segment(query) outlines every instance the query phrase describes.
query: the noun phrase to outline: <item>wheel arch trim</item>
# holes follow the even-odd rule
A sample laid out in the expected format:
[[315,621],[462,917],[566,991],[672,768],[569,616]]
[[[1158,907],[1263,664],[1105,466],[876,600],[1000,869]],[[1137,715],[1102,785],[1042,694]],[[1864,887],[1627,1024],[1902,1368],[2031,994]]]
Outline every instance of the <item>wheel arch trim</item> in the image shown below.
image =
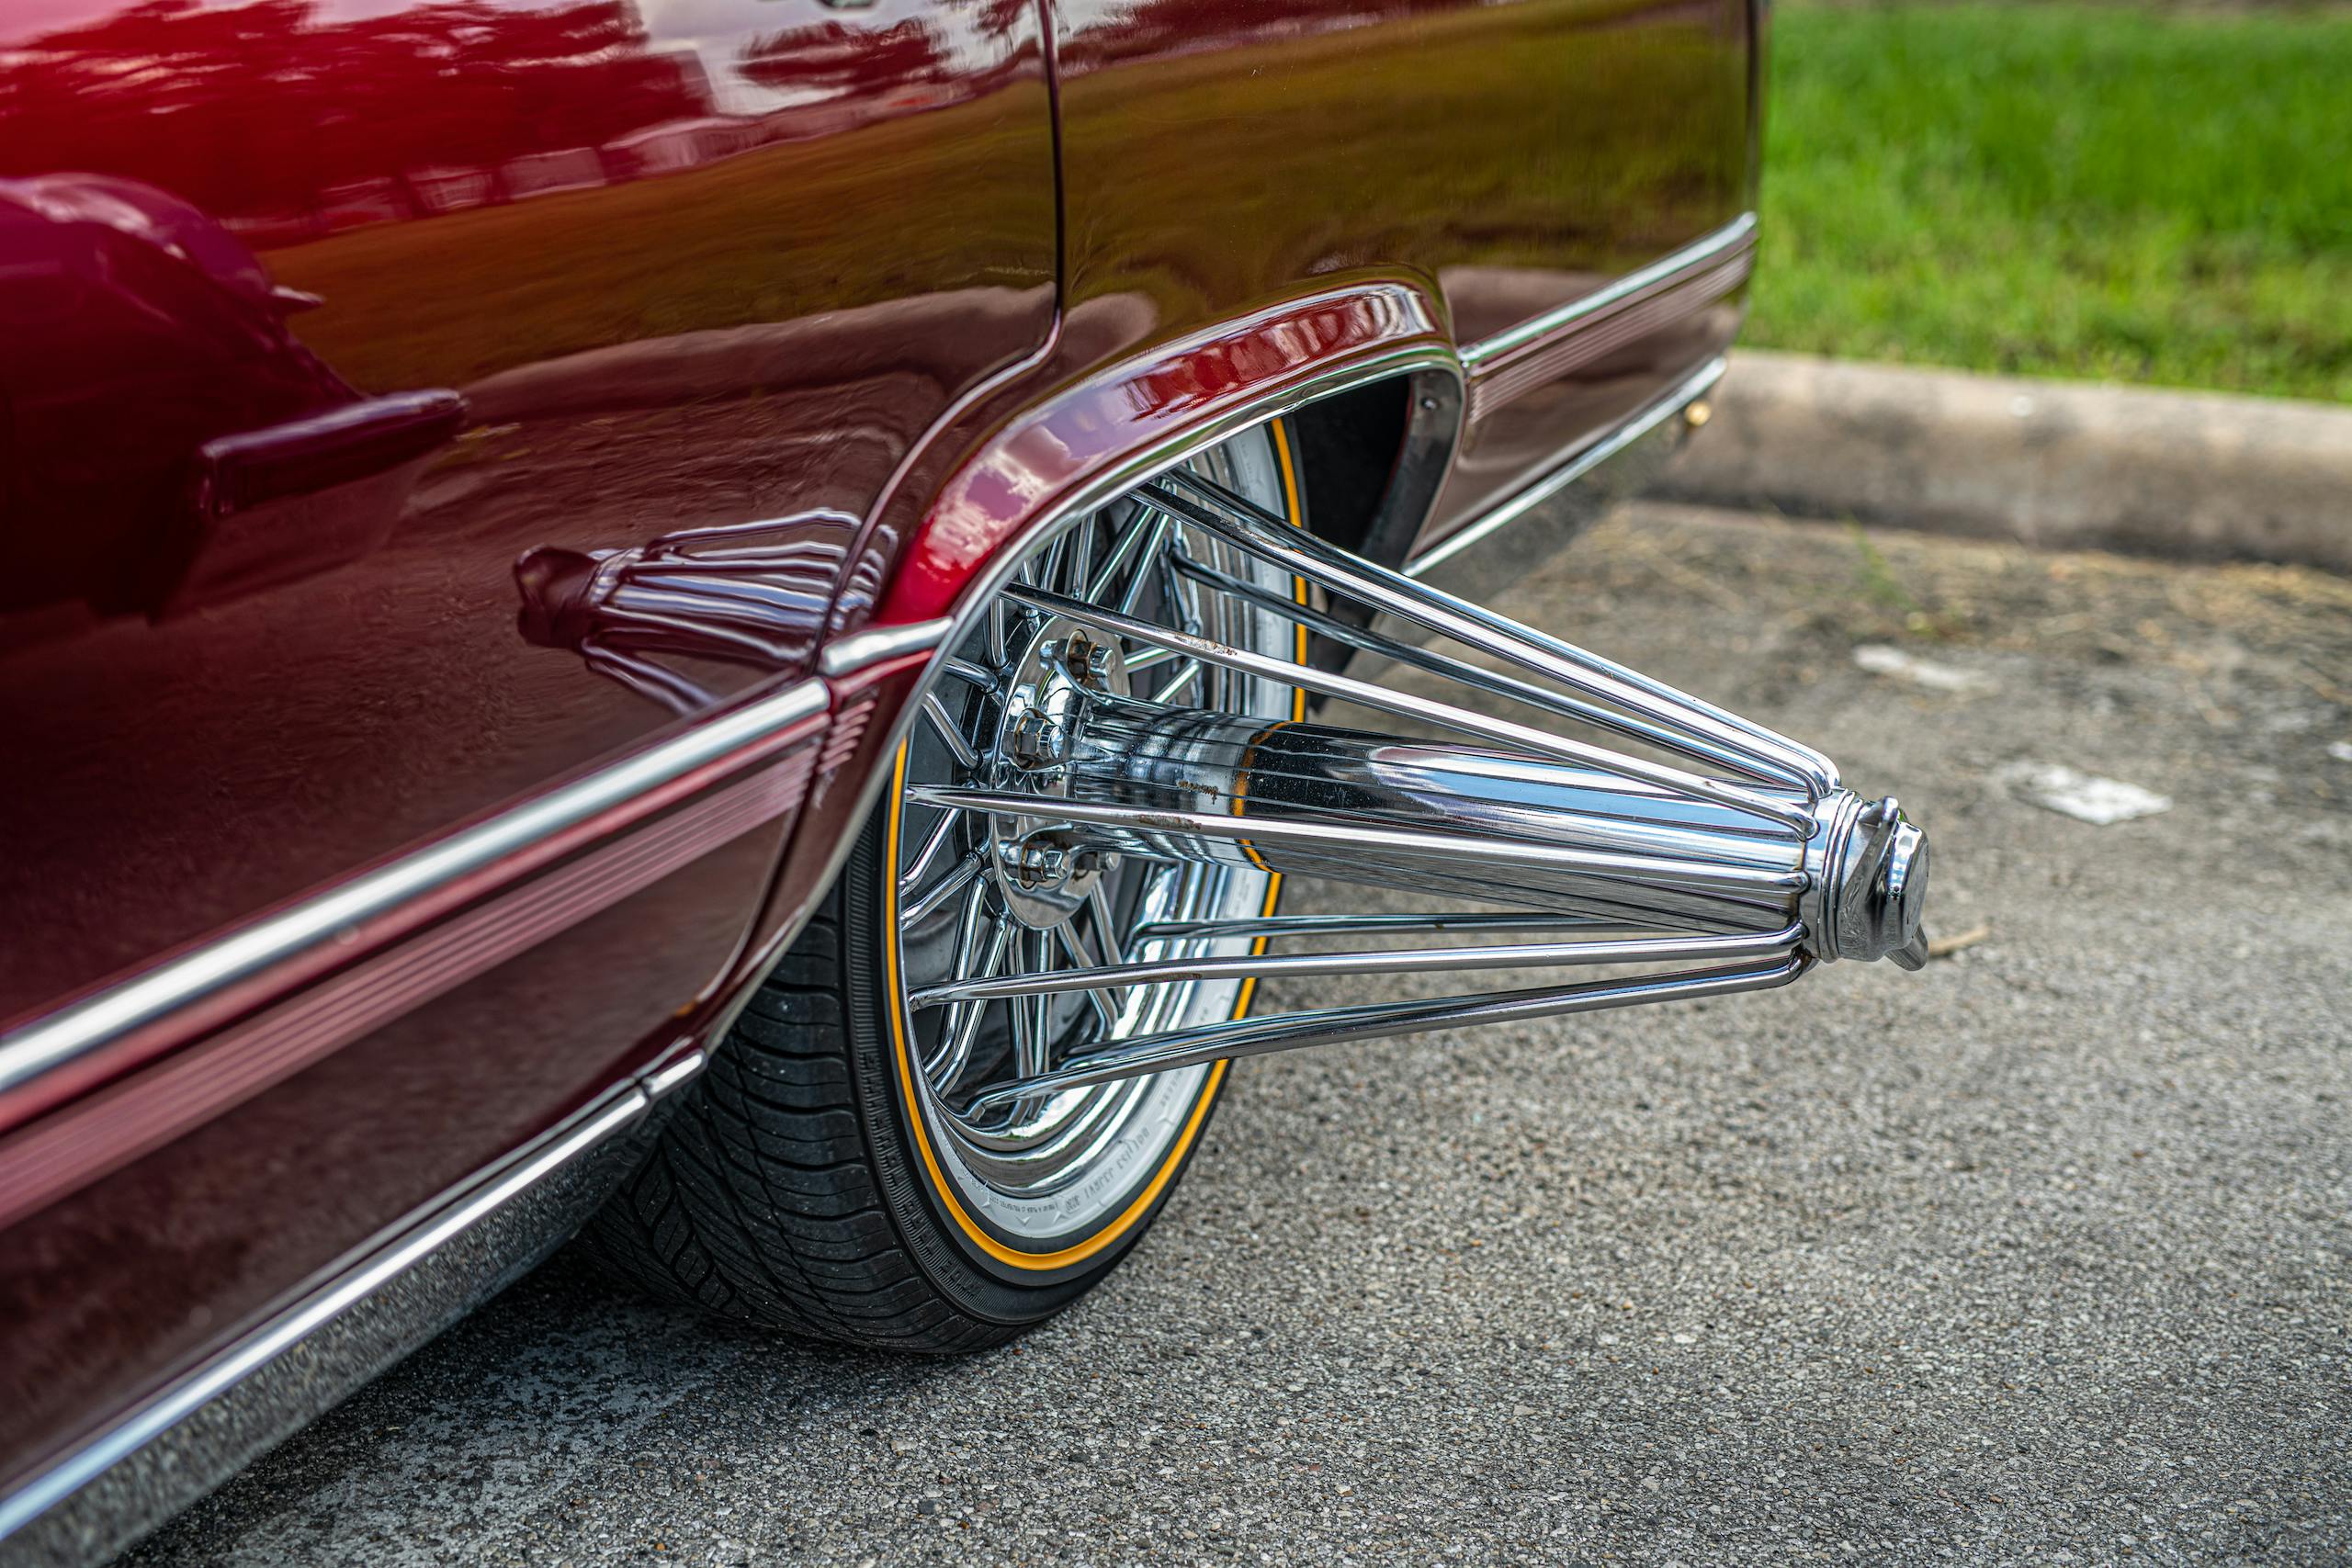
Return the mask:
[[1268,308],[1110,367],[1012,418],[945,479],[899,553],[875,621],[892,624],[952,614],[1034,536],[1103,503],[1145,478],[1218,442],[1323,398],[1384,379],[1409,377],[1416,394],[1416,463],[1408,490],[1424,509],[1434,499],[1459,438],[1467,399],[1464,364],[1443,327],[1443,310],[1425,288],[1404,280],[1354,284]]

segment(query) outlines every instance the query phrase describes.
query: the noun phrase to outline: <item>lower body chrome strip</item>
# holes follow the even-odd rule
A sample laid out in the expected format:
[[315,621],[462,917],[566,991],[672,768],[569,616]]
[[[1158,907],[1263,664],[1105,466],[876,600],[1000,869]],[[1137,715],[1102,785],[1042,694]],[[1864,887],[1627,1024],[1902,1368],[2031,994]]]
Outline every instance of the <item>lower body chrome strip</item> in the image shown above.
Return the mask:
[[[643,1120],[658,1093],[690,1076],[673,1068],[652,1079],[627,1084],[504,1162],[391,1228],[384,1237],[332,1268],[263,1324],[0,1499],[0,1536],[11,1561],[77,1562],[117,1550],[234,1471],[545,1255],[585,1213],[605,1183],[596,1182],[555,1214],[526,1221],[520,1235],[454,1258],[444,1254],[451,1242],[516,1212]],[[294,1352],[379,1301],[389,1320],[370,1333],[337,1336],[318,1367],[307,1367],[270,1398],[294,1408],[215,1421],[216,1430],[195,1431],[209,1408],[232,1397]],[[386,1290],[440,1259],[458,1277],[446,1289],[395,1294]]]
[[[1579,530],[1596,513],[1642,489],[1678,446],[1682,431],[1680,416],[1714,389],[1726,369],[1725,358],[1713,356],[1611,433],[1572,453],[1560,464],[1493,505],[1475,520],[1405,563],[1404,573],[1442,584],[1453,592],[1477,596],[1474,589],[1458,585],[1453,572],[1469,563],[1459,558],[1499,530],[1568,492],[1609,465],[1608,484],[1580,497],[1569,525]],[[1535,547],[1519,553],[1518,561],[1545,558],[1545,549]],[[1518,572],[1514,563],[1502,580]]]

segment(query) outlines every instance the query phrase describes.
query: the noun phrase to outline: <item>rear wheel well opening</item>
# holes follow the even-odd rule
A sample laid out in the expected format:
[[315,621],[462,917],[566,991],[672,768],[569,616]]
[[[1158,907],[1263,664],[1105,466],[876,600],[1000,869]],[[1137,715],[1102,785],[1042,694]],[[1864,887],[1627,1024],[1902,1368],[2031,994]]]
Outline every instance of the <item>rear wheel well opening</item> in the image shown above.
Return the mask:
[[[1318,536],[1385,567],[1402,567],[1432,511],[1461,434],[1464,396],[1460,378],[1443,369],[1423,368],[1390,376],[1320,398],[1298,409],[1288,420],[1304,477],[1303,505],[1307,527]],[[1315,637],[1309,662],[1334,670],[1346,661],[1347,650],[1329,637]],[[1341,620],[1369,625],[1369,607],[1345,600],[1328,611]]]

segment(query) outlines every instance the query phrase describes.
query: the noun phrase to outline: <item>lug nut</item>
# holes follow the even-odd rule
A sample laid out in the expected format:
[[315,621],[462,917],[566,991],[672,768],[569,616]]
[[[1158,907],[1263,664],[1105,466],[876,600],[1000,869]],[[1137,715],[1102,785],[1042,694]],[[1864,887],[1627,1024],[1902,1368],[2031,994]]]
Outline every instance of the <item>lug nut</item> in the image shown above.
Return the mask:
[[1054,765],[1061,760],[1057,753],[1055,728],[1049,717],[1042,709],[1032,707],[1019,714],[1005,734],[1006,751],[1020,767],[1034,769]]

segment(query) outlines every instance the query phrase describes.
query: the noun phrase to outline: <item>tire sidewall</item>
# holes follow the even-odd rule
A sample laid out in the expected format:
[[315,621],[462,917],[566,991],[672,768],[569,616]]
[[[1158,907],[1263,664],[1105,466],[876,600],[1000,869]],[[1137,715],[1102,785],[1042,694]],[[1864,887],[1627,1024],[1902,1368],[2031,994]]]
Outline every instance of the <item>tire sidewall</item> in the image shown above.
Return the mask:
[[1210,1078],[1202,1091],[1209,1099],[1185,1147],[1175,1154],[1157,1193],[1142,1212],[1125,1216],[1120,1235],[1081,1260],[1057,1269],[1016,1269],[991,1258],[967,1236],[930,1178],[912,1119],[921,1113],[900,1090],[899,1064],[887,1009],[892,1005],[881,942],[888,941],[880,898],[887,800],[864,828],[840,880],[850,1066],[876,1191],[918,1266],[940,1292],[972,1315],[1010,1326],[1030,1324],[1063,1309],[1104,1277],[1148,1232],[1195,1156],[1214,1118],[1219,1079]]

